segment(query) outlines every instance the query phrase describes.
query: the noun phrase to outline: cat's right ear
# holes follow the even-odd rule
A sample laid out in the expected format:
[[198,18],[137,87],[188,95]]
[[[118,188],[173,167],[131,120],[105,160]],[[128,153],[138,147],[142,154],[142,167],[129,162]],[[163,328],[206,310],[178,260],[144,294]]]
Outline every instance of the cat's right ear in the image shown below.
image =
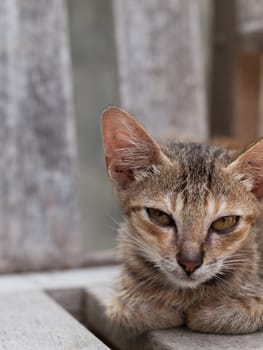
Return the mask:
[[259,199],[263,199],[263,138],[251,146],[246,149],[240,156],[227,167],[227,170],[233,174],[239,182],[242,182],[245,187],[254,194]]
[[102,130],[104,145],[106,166],[110,177],[115,183],[116,185],[122,189],[128,188],[130,184],[136,180],[136,175],[148,172],[152,170],[154,165],[158,165],[165,162],[166,163],[170,161],[168,159],[164,154],[157,143],[153,140],[135,118],[125,111],[116,107],[109,107],[102,113]]

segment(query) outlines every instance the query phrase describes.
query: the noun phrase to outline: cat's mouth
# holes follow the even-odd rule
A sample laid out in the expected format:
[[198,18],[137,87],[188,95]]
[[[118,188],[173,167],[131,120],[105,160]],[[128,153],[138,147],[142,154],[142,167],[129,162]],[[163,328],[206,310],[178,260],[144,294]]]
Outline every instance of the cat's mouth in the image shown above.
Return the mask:
[[167,276],[172,283],[178,287],[183,288],[188,288],[193,289],[197,288],[201,284],[205,282],[206,281],[202,281],[199,279],[197,279],[192,276],[187,276],[187,275],[179,277],[171,273],[167,273]]
[[166,271],[165,274],[169,281],[175,285],[180,288],[188,288],[193,289],[197,288],[201,285],[207,283],[212,280],[216,279],[217,274],[221,271],[219,267],[213,269],[209,270],[205,268],[203,270],[201,269],[198,270],[189,275],[188,275],[182,271]]

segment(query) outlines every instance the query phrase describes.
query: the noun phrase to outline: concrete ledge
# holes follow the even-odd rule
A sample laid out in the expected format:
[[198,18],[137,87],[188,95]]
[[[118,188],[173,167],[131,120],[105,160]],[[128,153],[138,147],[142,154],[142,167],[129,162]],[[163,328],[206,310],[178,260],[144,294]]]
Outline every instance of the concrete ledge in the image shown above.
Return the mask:
[[0,350],[84,350],[109,350],[109,348],[98,339],[88,330],[71,316],[48,296],[44,293],[40,291],[30,291],[18,292],[15,291],[11,292],[0,292]]

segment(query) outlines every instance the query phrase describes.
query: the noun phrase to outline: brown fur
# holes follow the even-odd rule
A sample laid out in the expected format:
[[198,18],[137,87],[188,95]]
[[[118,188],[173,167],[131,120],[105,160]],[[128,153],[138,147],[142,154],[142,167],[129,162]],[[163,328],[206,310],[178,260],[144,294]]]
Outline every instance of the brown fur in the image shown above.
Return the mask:
[[[262,241],[262,208],[260,200],[263,194],[263,141],[258,142],[245,150],[229,149],[217,146],[192,143],[172,143],[168,145],[158,145],[132,116],[118,108],[110,107],[104,111],[102,125],[107,169],[114,186],[124,214],[124,222],[121,226],[119,234],[119,249],[123,262],[123,270],[113,298],[108,304],[108,313],[113,321],[138,334],[151,329],[176,327],[185,325],[194,330],[205,332],[232,334],[249,333],[257,330],[263,326]],[[211,231],[211,223],[222,216],[234,215],[240,217],[237,225],[229,232],[221,234]],[[158,209],[170,215],[176,224],[168,227],[159,226],[148,217],[145,207]],[[178,261],[179,254],[187,261],[195,261],[196,257],[203,257],[202,264],[188,276]]]

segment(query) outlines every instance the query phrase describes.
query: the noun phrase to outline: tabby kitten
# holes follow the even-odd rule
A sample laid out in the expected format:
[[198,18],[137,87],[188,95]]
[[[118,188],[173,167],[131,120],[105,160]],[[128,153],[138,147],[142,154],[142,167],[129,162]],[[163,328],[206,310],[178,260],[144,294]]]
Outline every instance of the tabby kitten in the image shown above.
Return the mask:
[[102,125],[107,171],[116,191],[125,218],[119,233],[119,249],[124,263],[118,286],[107,310],[111,319],[131,331],[138,333],[153,329],[168,328],[184,325],[195,331],[214,333],[237,334],[254,332],[263,326],[262,239],[263,233],[261,228],[262,210],[260,200],[263,195],[263,139],[243,151],[196,143],[173,143],[166,145],[158,145],[132,115],[119,108],[109,107],[103,112]]

